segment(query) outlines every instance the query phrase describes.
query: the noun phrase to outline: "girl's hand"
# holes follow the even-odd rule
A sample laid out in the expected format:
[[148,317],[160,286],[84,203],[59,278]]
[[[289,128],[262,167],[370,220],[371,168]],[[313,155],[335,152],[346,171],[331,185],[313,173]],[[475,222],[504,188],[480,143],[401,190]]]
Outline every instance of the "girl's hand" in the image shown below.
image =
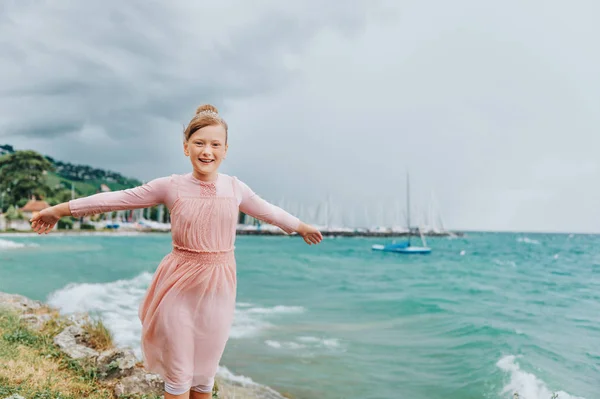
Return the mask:
[[321,242],[323,238],[321,232],[312,226],[308,225],[304,223],[301,223],[299,229],[298,227],[297,233],[302,236],[305,242],[310,245],[317,244]]
[[53,229],[58,221],[62,216],[58,210],[54,207],[50,207],[42,210],[30,219],[31,225],[33,230],[39,234],[46,234]]

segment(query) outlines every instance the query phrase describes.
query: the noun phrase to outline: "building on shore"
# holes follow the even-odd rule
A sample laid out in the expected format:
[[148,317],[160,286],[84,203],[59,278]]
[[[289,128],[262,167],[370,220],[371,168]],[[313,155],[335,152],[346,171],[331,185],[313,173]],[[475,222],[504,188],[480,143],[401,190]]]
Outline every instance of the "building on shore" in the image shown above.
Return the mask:
[[38,213],[42,210],[51,207],[46,201],[36,199],[34,195],[32,197],[21,209],[24,219],[28,220]]

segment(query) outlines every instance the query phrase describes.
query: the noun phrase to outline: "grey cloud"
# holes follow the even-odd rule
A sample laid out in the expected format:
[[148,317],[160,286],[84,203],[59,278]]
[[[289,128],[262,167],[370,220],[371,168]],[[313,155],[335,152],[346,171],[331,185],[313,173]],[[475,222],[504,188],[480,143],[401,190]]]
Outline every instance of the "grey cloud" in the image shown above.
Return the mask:
[[25,118],[12,126],[8,125],[4,130],[9,135],[18,135],[22,137],[32,137],[39,136],[48,138],[62,135],[79,130],[83,127],[83,122],[79,121],[52,121],[52,123],[45,123],[41,120],[35,120],[29,121]]
[[[433,190],[448,225],[457,228],[599,231],[600,209],[590,203],[600,197],[600,162],[597,155],[600,145],[598,104],[600,53],[594,41],[599,32],[591,16],[599,9],[596,3],[565,8],[561,2],[546,2],[543,14],[529,4],[511,1],[496,5],[471,1],[437,2],[434,8],[418,2],[404,2],[395,18],[369,24],[364,34],[350,41],[324,35],[317,39],[301,60],[299,83],[285,93],[239,104],[233,118],[247,121],[253,117],[248,109],[261,108],[261,115],[271,115],[277,120],[246,125],[244,138],[231,158],[238,168],[254,162],[253,152],[260,153],[262,165],[279,165],[274,169],[254,167],[243,170],[251,184],[268,193],[293,192],[293,197],[316,204],[330,192],[338,209],[369,206],[373,215],[383,206],[383,216],[373,218],[388,224],[393,218],[394,202],[403,201],[404,172],[411,169],[415,211],[426,208]],[[263,142],[284,143],[273,153],[259,152]],[[272,181],[283,181],[276,189],[271,189]]]
[[[28,4],[14,3],[5,10],[5,21],[11,21],[0,26],[0,36],[12,39],[2,45],[3,61],[0,66],[2,84],[0,104],[4,109],[9,128],[0,134],[51,135],[68,134],[72,126],[80,126],[90,120],[105,127],[108,135],[147,134],[136,130],[142,119],[155,116],[185,122],[200,102],[211,102],[225,106],[232,99],[253,96],[283,87],[292,75],[281,65],[280,55],[299,51],[319,30],[339,24],[340,29],[347,30],[360,25],[364,3],[354,2],[354,8],[315,13],[311,8],[317,6],[317,1],[309,1],[303,6],[282,6],[273,1],[253,4],[241,1],[228,1],[217,4],[192,2],[164,3],[102,1],[85,3],[72,1],[61,7],[56,7],[49,3]],[[28,115],[29,120],[38,117],[48,128],[44,130],[37,129],[38,123],[22,124],[18,118],[26,112],[14,98],[27,96],[27,107],[44,108],[42,112]]]

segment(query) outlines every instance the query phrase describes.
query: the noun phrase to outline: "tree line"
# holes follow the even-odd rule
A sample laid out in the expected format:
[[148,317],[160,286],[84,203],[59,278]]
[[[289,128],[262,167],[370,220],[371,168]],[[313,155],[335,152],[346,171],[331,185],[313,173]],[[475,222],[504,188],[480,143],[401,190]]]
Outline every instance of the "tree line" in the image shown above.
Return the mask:
[[[5,212],[11,205],[21,207],[33,196],[39,199],[43,199],[51,205],[67,201],[72,197],[71,189],[73,184],[76,197],[92,194],[99,189],[100,183],[105,183],[112,189],[119,189],[133,187],[142,184],[138,180],[125,177],[118,173],[95,168],[85,165],[77,165],[56,160],[52,158],[30,150],[15,151],[11,145],[1,145],[0,150],[0,211]],[[91,183],[87,187],[76,183]]]

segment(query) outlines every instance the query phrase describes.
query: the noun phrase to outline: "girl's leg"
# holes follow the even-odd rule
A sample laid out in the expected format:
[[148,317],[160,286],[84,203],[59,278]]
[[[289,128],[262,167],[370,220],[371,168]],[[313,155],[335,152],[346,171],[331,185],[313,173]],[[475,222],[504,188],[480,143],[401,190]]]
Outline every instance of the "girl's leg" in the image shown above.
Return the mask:
[[[190,395],[189,398],[192,399],[211,399],[212,397],[212,391],[211,393],[205,392],[201,392],[193,391],[194,390],[190,391]],[[167,399],[166,396],[165,399]]]
[[191,388],[190,393],[190,399],[208,399],[212,398],[212,385],[196,385]]
[[164,395],[164,399],[187,399],[191,398],[190,393],[190,391],[188,391],[182,394],[178,395],[169,394],[169,393],[165,391]]

